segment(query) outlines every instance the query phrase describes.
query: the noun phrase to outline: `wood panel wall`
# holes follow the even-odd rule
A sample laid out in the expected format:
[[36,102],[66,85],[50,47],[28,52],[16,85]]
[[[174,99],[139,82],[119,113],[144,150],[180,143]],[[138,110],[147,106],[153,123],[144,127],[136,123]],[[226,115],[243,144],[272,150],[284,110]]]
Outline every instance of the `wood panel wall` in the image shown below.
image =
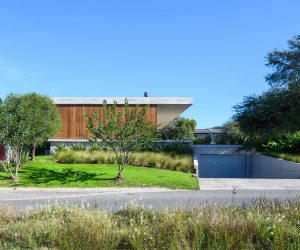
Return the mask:
[[[80,139],[89,138],[90,135],[86,128],[86,123],[84,118],[84,114],[91,114],[96,111],[98,113],[100,121],[104,121],[104,109],[102,105],[56,105],[61,115],[62,123],[61,131],[52,139]],[[157,107],[153,105],[149,107],[146,117],[147,121],[151,121],[154,126],[157,126]],[[124,106],[118,106],[117,109],[119,111],[124,111]]]
[[0,160],[2,160],[2,161],[6,159],[6,153],[5,146],[1,144],[0,145]]

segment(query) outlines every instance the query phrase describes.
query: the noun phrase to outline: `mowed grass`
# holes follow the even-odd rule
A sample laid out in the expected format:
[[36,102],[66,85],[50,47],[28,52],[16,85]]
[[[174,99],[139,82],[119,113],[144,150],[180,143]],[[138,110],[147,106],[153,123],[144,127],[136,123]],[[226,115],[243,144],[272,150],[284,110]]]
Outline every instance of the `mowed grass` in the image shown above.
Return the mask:
[[[174,189],[198,189],[198,180],[189,173],[184,173],[179,171],[175,171],[135,166],[126,166],[124,174],[124,179],[121,183],[115,179],[117,172],[117,168],[112,164],[63,164],[54,162],[50,156],[38,156],[34,162],[31,162],[21,168],[19,172],[20,181],[17,185],[23,187],[164,187]],[[16,186],[16,184],[11,181],[6,173],[2,171],[0,173],[0,186]]]

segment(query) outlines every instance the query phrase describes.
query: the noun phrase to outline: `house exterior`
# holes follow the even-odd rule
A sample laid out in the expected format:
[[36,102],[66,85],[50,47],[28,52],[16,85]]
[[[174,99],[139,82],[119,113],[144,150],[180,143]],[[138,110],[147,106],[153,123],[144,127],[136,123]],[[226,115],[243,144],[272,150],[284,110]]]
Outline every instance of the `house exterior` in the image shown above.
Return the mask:
[[90,135],[86,128],[86,123],[84,118],[84,114],[91,114],[97,111],[100,121],[104,121],[104,114],[103,101],[106,101],[108,105],[113,104],[114,100],[118,103],[117,108],[120,111],[124,110],[125,99],[127,99],[130,106],[140,105],[141,106],[149,105],[149,107],[146,118],[149,121],[157,128],[161,128],[166,126],[183,112],[193,104],[193,98],[181,97],[131,97],[127,98],[123,97],[57,97],[52,98],[58,109],[61,115],[62,125],[60,132],[50,139],[49,138],[50,146],[50,151],[52,151],[57,144],[63,143],[67,145],[77,142],[88,143],[88,139]]
[[221,129],[196,129],[194,133],[194,137],[197,138],[205,138],[209,136],[214,136],[219,135],[225,132]]
[[4,145],[0,144],[0,161],[4,161],[6,158],[6,149]]

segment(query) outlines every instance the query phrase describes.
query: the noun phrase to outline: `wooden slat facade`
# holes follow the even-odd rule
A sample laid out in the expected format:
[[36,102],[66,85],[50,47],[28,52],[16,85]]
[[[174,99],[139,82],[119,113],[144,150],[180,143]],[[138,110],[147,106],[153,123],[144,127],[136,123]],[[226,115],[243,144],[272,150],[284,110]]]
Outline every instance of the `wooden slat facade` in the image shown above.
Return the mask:
[[6,159],[6,153],[5,146],[1,144],[0,145],[0,160],[2,161]]
[[[59,111],[61,115],[62,123],[61,131],[52,139],[82,139],[91,137],[86,128],[86,123],[84,118],[84,114],[91,114],[96,111],[98,113],[100,121],[104,121],[104,109],[102,105],[57,105]],[[148,110],[146,118],[147,120],[152,122],[153,126],[157,126],[157,109],[156,105],[151,105]],[[124,111],[124,106],[118,106],[117,109],[119,111]]]

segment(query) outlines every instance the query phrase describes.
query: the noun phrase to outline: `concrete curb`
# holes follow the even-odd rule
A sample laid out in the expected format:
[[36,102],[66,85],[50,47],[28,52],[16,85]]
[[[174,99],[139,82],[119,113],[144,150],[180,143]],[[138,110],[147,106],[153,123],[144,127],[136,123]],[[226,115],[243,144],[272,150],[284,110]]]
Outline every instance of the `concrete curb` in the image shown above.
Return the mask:
[[141,188],[143,187],[135,188],[136,187],[128,188],[76,188],[51,188],[23,187],[0,187],[0,191],[5,191],[12,192],[10,191],[23,192],[70,192],[74,193],[74,192],[78,193],[82,192],[105,193],[131,193],[152,192],[164,192],[181,191],[185,191],[183,190],[177,190],[165,188],[155,188],[149,187]]
[[199,178],[199,182],[200,190],[234,190],[232,189],[241,190],[282,190],[284,191],[289,190],[300,191],[300,179],[257,179],[235,178]]

